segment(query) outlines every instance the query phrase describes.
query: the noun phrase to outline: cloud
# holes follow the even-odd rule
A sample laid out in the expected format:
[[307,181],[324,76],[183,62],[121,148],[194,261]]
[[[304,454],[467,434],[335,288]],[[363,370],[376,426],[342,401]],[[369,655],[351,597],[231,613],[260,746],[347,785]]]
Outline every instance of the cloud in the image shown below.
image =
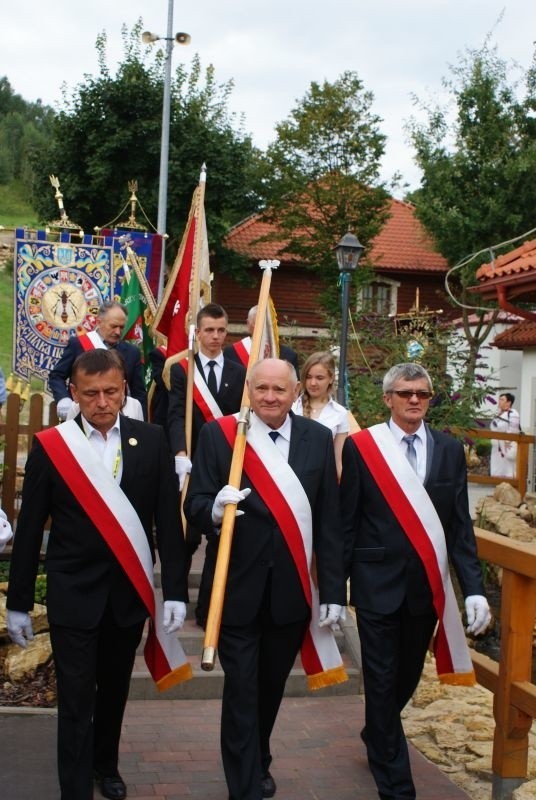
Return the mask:
[[[190,32],[193,40],[189,48],[175,47],[172,64],[188,63],[194,51],[199,53],[203,66],[213,63],[218,81],[234,80],[231,109],[245,116],[245,127],[260,148],[274,138],[274,124],[285,119],[312,82],[334,81],[344,70],[355,70],[375,98],[373,109],[384,121],[381,127],[389,139],[382,172],[386,178],[399,169],[414,188],[419,179],[404,132],[404,123],[415,111],[411,99],[412,92],[421,97],[441,89],[441,79],[465,48],[480,48],[492,29],[502,57],[518,59],[526,69],[530,65],[536,22],[536,6],[523,0],[418,0],[376,0],[372,4],[353,0],[331,0],[323,5],[304,0],[233,0],[227,4],[218,0],[199,0],[188,8],[176,3],[173,30]],[[93,0],[89,5],[65,0],[44,3],[40,0],[26,0],[23,13],[3,16],[3,42],[0,54],[0,75],[6,75],[15,91],[28,100],[40,99],[51,106],[61,101],[60,85],[65,82],[71,90],[87,75],[99,72],[95,40],[103,28],[107,33],[109,66],[113,72],[123,56],[121,28],[125,23],[130,29],[141,16],[145,28],[166,35],[168,0],[112,0]],[[504,7],[504,18],[494,27]]]

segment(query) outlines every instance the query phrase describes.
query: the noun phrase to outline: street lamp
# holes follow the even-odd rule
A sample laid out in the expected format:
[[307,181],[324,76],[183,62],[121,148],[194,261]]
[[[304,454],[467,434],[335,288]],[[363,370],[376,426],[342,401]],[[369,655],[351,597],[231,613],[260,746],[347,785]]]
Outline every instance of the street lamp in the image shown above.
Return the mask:
[[342,313],[341,324],[341,339],[339,361],[337,398],[339,403],[347,407],[347,376],[346,372],[347,350],[348,326],[349,294],[351,278],[356,269],[364,247],[353,233],[347,232],[334,248],[336,255],[338,268],[341,276],[341,309]]
[[[166,230],[167,202],[168,174],[170,111],[171,89],[171,62],[174,43],[188,46],[192,37],[187,33],[181,32],[173,36],[172,32],[173,26],[173,0],[168,0],[167,36],[162,37],[149,31],[142,32],[142,41],[147,44],[162,40],[166,42],[162,123],[160,160],[157,230],[164,238]],[[162,255],[158,286],[158,301],[162,299],[164,282],[165,258],[165,239],[162,243]]]

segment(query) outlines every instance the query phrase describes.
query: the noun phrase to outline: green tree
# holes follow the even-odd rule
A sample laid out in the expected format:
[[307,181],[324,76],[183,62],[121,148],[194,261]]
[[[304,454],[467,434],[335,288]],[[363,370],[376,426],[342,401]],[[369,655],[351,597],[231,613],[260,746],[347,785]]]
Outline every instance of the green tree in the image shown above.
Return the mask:
[[19,181],[26,189],[30,190],[33,177],[31,161],[33,155],[46,141],[54,114],[53,110],[38,101],[34,103],[27,102],[19,95],[15,94],[6,76],[0,78],[0,183],[6,184],[12,181]]
[[[516,79],[513,66],[500,57],[496,48],[487,43],[479,50],[466,50],[443,83],[448,95],[447,103],[427,105],[420,102],[426,118],[423,124],[411,119],[408,129],[423,176],[420,188],[411,196],[419,217],[434,238],[440,251],[452,265],[462,265],[455,273],[451,282],[459,297],[469,351],[464,381],[466,390],[472,385],[481,346],[488,336],[497,312],[489,318],[485,310],[471,307],[484,305],[467,288],[476,284],[475,272],[480,264],[491,259],[493,254],[489,249],[496,243],[508,241],[533,228],[536,199],[536,119],[536,62]],[[478,324],[471,329],[470,316],[477,312]],[[473,253],[480,255],[472,259],[468,257]]]
[[288,119],[276,126],[276,140],[268,148],[265,166],[263,195],[266,205],[265,217],[277,226],[286,242],[285,250],[304,262],[307,268],[322,273],[326,282],[325,305],[330,310],[335,308],[337,269],[332,248],[349,229],[353,231],[365,247],[374,237],[386,220],[387,192],[379,177],[380,162],[385,146],[385,137],[380,131],[381,120],[372,110],[373,94],[365,89],[356,72],[346,71],[334,82],[312,83],[304,97],[293,109]]
[[411,361],[421,362],[430,375],[434,389],[434,396],[430,404],[427,420],[435,427],[448,431],[454,428],[475,428],[475,411],[483,404],[486,397],[495,390],[484,371],[475,373],[474,387],[469,394],[456,390],[463,382],[466,370],[466,349],[460,346],[460,342],[452,339],[450,325],[441,321],[433,312],[423,309],[418,313],[394,320],[384,316],[364,312],[353,316],[353,335],[349,342],[349,404],[359,424],[364,427],[384,421],[389,413],[383,401],[382,384],[384,374],[393,364]]
[[[59,175],[69,217],[88,231],[115,218],[126,202],[128,181],[134,178],[138,181],[138,196],[150,220],[156,223],[160,155],[164,55],[161,49],[154,53],[141,44],[141,19],[130,31],[123,27],[124,57],[115,76],[110,73],[106,61],[106,34],[102,33],[96,42],[100,72],[95,76],[87,76],[70,96],[64,89],[62,107],[56,118],[48,146],[40,152],[37,161],[38,178],[34,187],[34,202],[43,221],[58,217],[48,179],[51,173]],[[228,106],[232,83],[217,84],[213,67],[202,69],[199,58],[194,56],[189,71],[184,65],[177,69],[172,80],[171,99],[167,228],[170,235],[170,250],[174,251],[180,240],[202,164],[207,163],[206,215],[211,247],[218,254],[222,252],[221,240],[229,226],[256,209],[256,197],[248,189],[259,155]],[[223,268],[231,266],[224,252],[219,264]]]

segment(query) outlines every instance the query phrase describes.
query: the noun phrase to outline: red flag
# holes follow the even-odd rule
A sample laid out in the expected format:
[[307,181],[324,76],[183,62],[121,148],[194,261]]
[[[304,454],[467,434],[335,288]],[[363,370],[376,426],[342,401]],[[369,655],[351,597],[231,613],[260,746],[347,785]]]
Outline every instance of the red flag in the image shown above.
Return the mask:
[[163,298],[157,310],[152,327],[154,331],[167,338],[167,357],[172,356],[188,347],[188,330],[190,324],[195,324],[195,317],[202,303],[201,296],[204,304],[211,298],[207,297],[206,282],[210,282],[207,273],[209,269],[208,254],[208,245],[203,205],[205,177],[205,172],[203,168],[199,184],[194,193],[186,227],[177,256],[167,283]]

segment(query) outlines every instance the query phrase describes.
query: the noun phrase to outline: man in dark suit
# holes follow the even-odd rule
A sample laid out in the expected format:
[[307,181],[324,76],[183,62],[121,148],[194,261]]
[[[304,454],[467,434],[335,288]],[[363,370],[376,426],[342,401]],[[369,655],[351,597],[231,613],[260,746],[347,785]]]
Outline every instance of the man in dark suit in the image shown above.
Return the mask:
[[422,366],[412,363],[395,365],[383,378],[383,399],[391,413],[390,421],[356,433],[344,444],[341,489],[341,509],[345,539],[345,560],[351,583],[350,601],[356,608],[361,645],[366,709],[366,725],[361,734],[366,745],[369,764],[382,800],[415,799],[407,745],[399,715],[419,683],[428,646],[439,618],[435,647],[436,665],[443,681],[470,684],[475,680],[456,601],[448,575],[449,561],[453,564],[465,601],[468,629],[474,636],[484,631],[490,621],[468,503],[465,456],[462,444],[449,435],[433,430],[423,422],[433,393],[430,377]]
[[[271,760],[269,741],[284,691],[285,683],[306,635],[323,634],[334,644],[330,626],[336,624],[346,600],[336,472],[331,433],[324,426],[289,412],[298,390],[295,372],[287,362],[268,358],[254,365],[248,383],[251,411],[241,489],[227,485],[237,418],[227,417],[207,424],[201,431],[184,508],[188,522],[204,530],[220,528],[225,504],[241,502],[236,517],[218,648],[225,677],[220,741],[230,800],[256,800],[274,795],[277,786],[269,771]],[[311,599],[316,594],[304,565],[310,566],[314,551],[321,613]],[[338,680],[343,680],[339,655],[337,651],[332,666]],[[302,648],[302,662],[307,663]]]
[[147,419],[147,397],[139,348],[121,339],[126,324],[127,314],[125,307],[117,301],[109,300],[101,305],[98,312],[96,329],[90,333],[70,338],[60,359],[49,375],[49,387],[57,406],[58,415],[61,420],[66,418],[73,402],[70,396],[68,387],[74,362],[77,357],[86,350],[97,348],[116,349],[124,359],[126,367],[127,383],[130,395],[141,403],[144,419]]
[[[247,324],[248,336],[236,343],[225,348],[224,355],[234,361],[247,365],[251,343],[251,338],[255,325],[257,310],[257,306],[253,306],[248,313],[246,324]],[[292,348],[284,344],[280,344],[279,349],[279,357],[284,360],[289,361],[294,367],[298,377],[300,373],[299,369],[298,354]]]
[[[246,374],[246,368],[224,357],[222,348],[227,334],[228,317],[222,306],[210,302],[198,312],[196,323],[196,336],[198,344],[198,352],[195,357],[194,391],[192,417],[192,451],[190,455],[194,458],[199,433],[206,422],[223,415],[239,412]],[[187,385],[187,362],[179,362],[170,367],[170,390],[168,398],[168,432],[171,450],[175,455],[175,466],[181,490],[187,473],[191,470],[191,461],[186,452],[186,433],[185,428]],[[196,611],[196,619],[199,625],[204,627],[208,610],[208,593],[212,578],[217,544],[212,530],[197,529],[188,524],[186,534],[186,545],[189,563],[200,544],[203,532],[207,537],[204,565]]]
[[[126,389],[124,366],[116,352],[97,348],[82,354],[74,362],[70,389],[81,411],[77,418],[37,434],[26,466],[22,502],[12,554],[7,605],[7,629],[12,640],[24,647],[33,636],[29,612],[33,607],[35,582],[44,527],[49,516],[52,521],[46,553],[47,587],[47,609],[58,690],[58,768],[62,800],[92,800],[94,775],[104,798],[123,800],[127,790],[117,768],[121,726],[135,655],[152,601],[153,523],[161,566],[164,604],[162,622],[165,633],[172,633],[182,625],[186,614],[187,590],[184,548],[175,475],[162,428],[124,417],[120,413]],[[165,650],[169,642],[164,635],[160,640]]]
[[148,411],[149,421],[163,426],[167,436],[168,394],[168,390],[164,382],[163,373],[167,356],[167,348],[165,344],[159,344],[150,351],[149,356],[153,385],[149,394],[150,398]]

